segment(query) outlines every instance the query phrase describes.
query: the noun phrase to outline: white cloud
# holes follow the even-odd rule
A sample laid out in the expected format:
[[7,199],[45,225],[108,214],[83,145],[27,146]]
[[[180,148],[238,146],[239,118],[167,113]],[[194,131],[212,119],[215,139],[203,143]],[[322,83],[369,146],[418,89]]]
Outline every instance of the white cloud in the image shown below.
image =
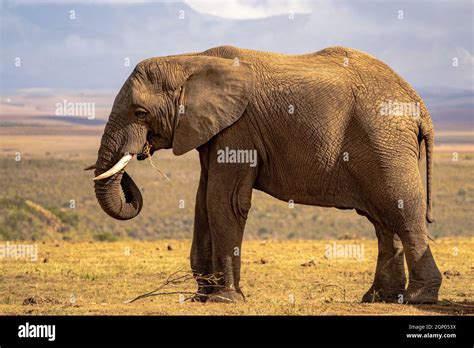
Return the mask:
[[190,0],[183,1],[192,9],[200,13],[227,19],[244,20],[261,19],[279,15],[300,14],[306,14],[311,13],[311,7],[308,1],[289,0],[271,1],[241,0],[227,0],[229,1],[216,0],[210,1]]
[[15,4],[20,5],[43,4],[48,4],[65,5],[65,3],[70,4],[93,4],[91,5],[99,4],[122,5],[126,4],[133,5],[142,3],[159,2],[171,2],[174,0],[71,0],[66,2],[63,0],[9,0]]
[[[384,61],[414,86],[441,86],[473,89],[472,15],[466,8],[466,3],[446,4],[442,2],[430,8],[416,2],[406,9],[406,18],[402,21],[397,19],[397,12],[404,0],[391,0],[383,7],[373,6],[372,0],[346,1],[310,1],[230,0],[226,2],[213,0],[189,0],[182,2],[157,0],[137,6],[104,6],[76,5],[78,17],[74,22],[67,18],[69,6],[57,7],[54,0],[36,0],[53,3],[41,6],[42,16],[38,16],[26,6],[6,6],[2,15],[2,48],[4,53],[0,66],[3,89],[36,86],[79,88],[119,88],[135,64],[147,57],[198,51],[225,44],[252,49],[292,54],[307,53],[336,45],[356,48],[369,53]],[[131,0],[101,0],[111,4],[132,3]],[[22,69],[13,67],[15,57],[22,57]],[[295,21],[289,21],[287,16],[290,11],[296,12]],[[454,68],[451,61],[453,57],[459,57],[459,66]],[[179,10],[186,10],[185,20],[179,19]],[[130,58],[130,66],[124,66],[124,57]],[[70,0],[86,4],[90,0]]]

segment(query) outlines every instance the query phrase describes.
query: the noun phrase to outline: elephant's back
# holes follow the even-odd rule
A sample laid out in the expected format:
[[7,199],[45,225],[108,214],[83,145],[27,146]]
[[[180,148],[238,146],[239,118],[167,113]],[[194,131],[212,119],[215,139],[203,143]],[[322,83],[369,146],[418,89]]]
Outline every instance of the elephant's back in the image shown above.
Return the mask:
[[200,55],[213,56],[222,58],[231,59],[239,58],[239,59],[250,62],[269,60],[287,58],[292,56],[287,54],[259,51],[235,47],[235,46],[226,45],[212,48],[197,54]]
[[[338,46],[325,48],[317,52],[299,55],[292,55],[252,50],[229,46],[218,46],[197,54],[232,59],[238,58],[253,64],[257,73],[260,77],[259,83],[268,88],[274,87],[275,79],[284,85],[291,85],[291,81],[305,81],[306,86],[314,86],[313,90],[332,91],[329,95],[339,95],[343,99],[357,98],[358,108],[364,109],[363,114],[376,114],[380,105],[389,101],[411,102],[419,103],[421,111],[421,118],[426,124],[431,122],[429,114],[420,96],[408,83],[389,66],[372,55],[356,49]],[[418,128],[420,120],[412,120],[413,126]]]
[[342,64],[343,57],[350,57],[369,61],[372,60],[383,64],[385,64],[373,56],[367,53],[355,49],[339,46],[329,47],[315,52],[296,55],[254,50],[242,48],[229,45],[224,45],[211,48],[199,53],[190,53],[193,55],[202,55],[219,57],[229,59],[239,58],[250,62],[255,61],[284,61],[298,63],[307,63],[313,61],[316,63],[327,62],[334,60]]
[[354,49],[336,46],[324,49],[314,53],[301,56],[302,58],[315,61],[326,66],[332,66],[336,65],[341,68],[335,73],[340,74],[343,70],[346,78],[351,86],[354,95],[358,101],[358,107],[364,109],[363,114],[377,114],[381,105],[390,103],[413,104],[419,109],[420,118],[413,118],[409,121],[400,118],[397,122],[412,123],[413,129],[417,130],[421,123],[427,124],[431,124],[430,115],[421,97],[412,87],[409,83],[388,65],[370,54]]
[[239,59],[253,64],[262,70],[270,70],[294,72],[300,70],[306,73],[313,70],[316,75],[321,74],[325,76],[333,74],[335,78],[345,78],[347,82],[366,83],[367,81],[360,80],[366,77],[372,81],[374,76],[379,78],[390,79],[396,83],[410,87],[407,83],[388,66],[384,62],[369,54],[356,49],[338,46],[326,48],[316,52],[298,55],[294,55],[253,50],[226,45],[227,46],[218,46],[196,54],[197,55],[213,56],[228,59]]
[[421,101],[421,97],[416,92],[403,78],[388,65],[379,59],[365,52],[355,49],[337,46],[323,49],[317,52],[300,56],[303,59],[313,60],[322,64],[326,64],[331,65],[336,64],[342,67],[344,71],[348,73],[356,87],[361,87],[365,89],[371,89],[371,88],[388,90],[392,88],[402,90],[404,94],[408,95],[414,100]]

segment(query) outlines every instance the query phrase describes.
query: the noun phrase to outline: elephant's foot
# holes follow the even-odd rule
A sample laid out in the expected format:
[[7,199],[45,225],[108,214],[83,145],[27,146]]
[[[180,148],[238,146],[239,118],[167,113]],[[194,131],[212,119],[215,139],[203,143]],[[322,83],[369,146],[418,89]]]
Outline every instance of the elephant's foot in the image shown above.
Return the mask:
[[376,303],[380,302],[391,303],[401,303],[401,300],[403,300],[405,292],[404,288],[399,288],[399,290],[390,290],[388,291],[382,288],[372,286],[364,295],[362,298],[362,303]]
[[217,285],[208,283],[209,282],[202,282],[198,284],[198,288],[196,293],[191,297],[191,301],[194,302],[206,302],[212,294],[218,291],[219,291],[219,287]]
[[419,284],[412,286],[411,284],[409,285],[404,298],[404,303],[415,304],[436,304],[438,301],[438,294],[441,283],[439,281],[434,283],[425,285]]
[[372,285],[362,298],[362,302],[367,303],[383,302],[390,303],[402,302],[405,291],[406,283],[406,277],[404,265],[404,251],[403,246],[398,236],[389,228],[383,224],[379,223],[374,223],[379,244],[379,251],[377,261],[377,265],[374,280]]
[[245,301],[245,298],[242,292],[240,291],[235,290],[231,289],[227,289],[225,290],[221,290],[208,296],[207,300],[208,302],[223,303],[232,303]]
[[385,273],[380,272],[376,277],[375,281],[370,288],[364,295],[361,302],[368,303],[384,302],[387,303],[403,303],[405,294],[406,278],[403,268],[396,268],[395,272]]
[[411,304],[433,304],[438,302],[438,293],[442,283],[442,277],[440,272],[436,265],[428,246],[422,255],[415,263],[414,261],[408,262],[409,269],[411,265],[411,270],[409,276],[409,284],[405,295],[404,302]]
[[194,294],[191,298],[191,302],[206,302],[208,300],[209,296],[208,294],[204,294],[197,292],[199,293]]

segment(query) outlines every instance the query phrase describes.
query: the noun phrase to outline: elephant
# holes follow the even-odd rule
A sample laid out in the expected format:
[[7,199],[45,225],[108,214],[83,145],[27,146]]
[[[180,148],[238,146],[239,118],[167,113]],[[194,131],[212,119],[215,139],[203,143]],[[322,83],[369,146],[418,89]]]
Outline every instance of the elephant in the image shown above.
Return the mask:
[[[127,220],[138,215],[144,203],[140,191],[124,168],[133,157],[142,160],[161,149],[172,149],[174,155],[179,156],[194,149],[198,150],[201,170],[196,199],[193,237],[190,256],[191,267],[197,284],[196,301],[233,302],[245,300],[240,284],[242,239],[254,189],[262,191],[278,199],[299,204],[354,210],[373,224],[378,242],[378,255],[373,283],[362,298],[362,302],[436,303],[442,279],[429,246],[427,224],[432,222],[432,186],[434,130],[430,115],[420,96],[385,63],[362,51],[343,47],[330,47],[314,53],[295,55],[265,52],[222,45],[202,52],[150,58],[139,62],[115,98],[101,141],[94,173],[95,195],[102,209],[114,219]],[[426,164],[426,191],[420,167]],[[248,153],[257,155],[249,165]],[[408,286],[404,265],[406,260],[408,272]]]

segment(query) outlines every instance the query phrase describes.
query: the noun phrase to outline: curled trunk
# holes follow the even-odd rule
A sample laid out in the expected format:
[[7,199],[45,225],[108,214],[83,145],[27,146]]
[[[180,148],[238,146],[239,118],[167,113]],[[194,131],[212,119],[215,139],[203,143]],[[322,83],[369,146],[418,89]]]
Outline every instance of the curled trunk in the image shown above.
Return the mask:
[[[133,218],[139,214],[143,204],[143,200],[140,191],[130,176],[123,169],[113,175],[101,180],[94,181],[96,197],[101,207],[107,214],[116,219],[121,220],[127,220]],[[114,117],[112,116],[105,129],[98,155],[95,172],[95,176],[102,174],[110,169],[118,162],[125,152],[136,150],[129,144],[133,144],[128,135],[133,133],[129,130],[127,130],[127,126],[116,122]],[[140,146],[136,145],[137,149]]]
[[119,220],[127,220],[133,218],[138,215],[143,205],[143,200],[140,191],[130,176],[124,171],[122,171],[109,178],[95,182],[95,193],[98,201],[103,210],[112,217]]

